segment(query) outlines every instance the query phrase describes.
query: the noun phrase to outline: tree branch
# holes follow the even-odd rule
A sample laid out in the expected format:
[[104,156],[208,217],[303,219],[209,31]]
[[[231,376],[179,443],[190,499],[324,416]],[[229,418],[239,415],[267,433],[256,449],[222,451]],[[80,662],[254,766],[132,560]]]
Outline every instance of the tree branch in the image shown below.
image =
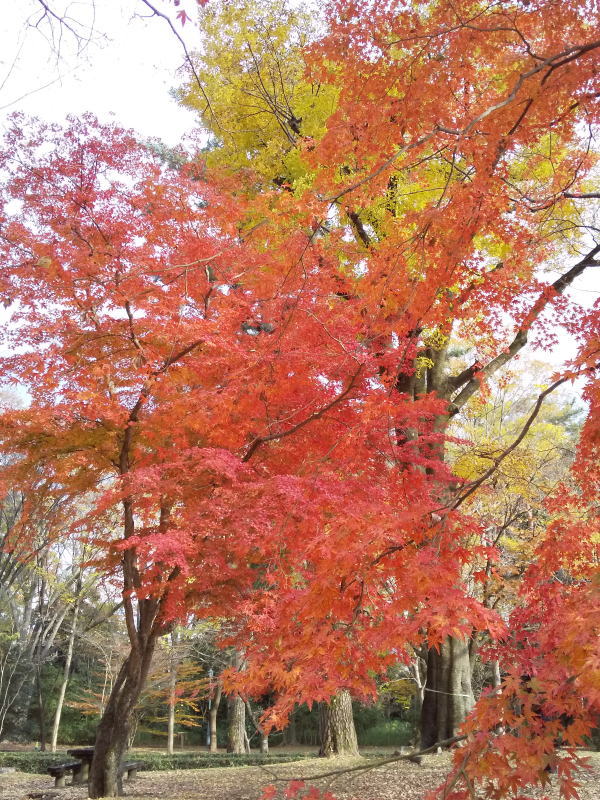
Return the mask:
[[360,364],[357,370],[351,378],[346,388],[330,402],[290,428],[282,432],[256,437],[250,444],[246,452],[242,458],[242,462],[247,462],[261,445],[268,442],[279,440],[296,432],[301,428],[310,423],[320,418],[332,408],[338,404],[351,392],[364,365]]
[[[539,412],[546,397],[563,384],[576,376],[568,375],[559,379],[552,384],[539,394],[533,409],[524,426],[519,434],[509,447],[504,450],[499,456],[493,459],[493,465],[480,476],[477,480],[470,484],[467,490],[461,495],[457,499],[452,505],[453,510],[457,508],[483,484],[498,468],[508,455],[516,449],[526,436]],[[600,364],[583,371],[586,372],[596,368]]]
[[151,10],[154,16],[157,16],[165,20],[180,43],[185,55],[185,59],[204,99],[206,104],[202,112],[203,114],[208,109],[216,123],[220,128],[218,121],[206,92],[201,82],[192,59],[185,42],[169,17],[160,11],[148,0],[142,0],[140,1]]
[[279,782],[287,782],[294,780],[312,781],[347,774],[368,771],[385,765],[399,762],[405,760],[413,760],[418,757],[424,755],[437,751],[438,748],[446,748],[466,739],[467,735],[458,735],[450,738],[438,741],[429,747],[413,751],[409,753],[387,758],[372,760],[367,763],[352,767],[341,769],[336,769],[314,775],[299,776],[274,779]]
[[[476,116],[462,129],[451,128],[438,124],[429,132],[410,144],[400,147],[387,159],[380,166],[364,177],[335,195],[327,198],[327,202],[332,203],[378,176],[396,161],[403,154],[427,142],[438,133],[443,133],[461,138],[469,134],[477,124],[495,112],[514,102],[526,81],[546,69],[548,70],[541,81],[542,85],[554,70],[600,47],[600,40],[596,40],[583,45],[575,45],[547,58],[525,73],[520,74],[510,93],[502,100],[492,105]],[[513,131],[521,123],[522,114],[516,127],[513,124]],[[530,108],[526,103],[526,111]]]
[[472,366],[464,370],[456,376],[449,378],[447,382],[451,392],[464,387],[451,402],[449,413],[453,417],[479,389],[481,381],[477,375],[488,378],[513,358],[527,343],[528,333],[534,323],[546,307],[556,295],[561,295],[570,284],[590,266],[600,266],[600,262],[594,258],[600,251],[600,245],[596,245],[589,253],[543,291],[535,302],[531,310],[515,335],[507,350],[494,358],[483,367]]

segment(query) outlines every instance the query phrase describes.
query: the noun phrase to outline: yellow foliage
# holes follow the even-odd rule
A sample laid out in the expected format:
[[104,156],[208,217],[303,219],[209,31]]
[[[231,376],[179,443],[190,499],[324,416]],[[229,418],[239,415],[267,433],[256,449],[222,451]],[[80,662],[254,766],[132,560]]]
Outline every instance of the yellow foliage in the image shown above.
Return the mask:
[[198,111],[205,127],[216,140],[216,146],[208,150],[206,158],[208,164],[232,169],[249,168],[267,180],[292,186],[309,183],[311,177],[303,160],[300,146],[305,139],[321,137],[326,121],[336,107],[337,89],[310,82],[306,77],[301,50],[311,38],[312,21],[308,13],[274,0],[248,0],[247,2],[210,5],[200,11],[204,42],[203,50],[193,58],[203,92],[193,76],[178,92],[181,103]]
[[388,682],[381,686],[380,691],[380,695],[386,695],[405,708],[409,708],[412,700],[416,693],[417,687],[413,679],[406,678],[400,678]]

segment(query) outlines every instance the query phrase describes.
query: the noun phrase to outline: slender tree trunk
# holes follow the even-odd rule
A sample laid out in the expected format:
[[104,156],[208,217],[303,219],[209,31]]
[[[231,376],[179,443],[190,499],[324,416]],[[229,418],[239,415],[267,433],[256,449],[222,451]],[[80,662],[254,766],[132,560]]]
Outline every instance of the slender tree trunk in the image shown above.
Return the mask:
[[122,793],[118,767],[127,748],[130,731],[134,721],[135,707],[148,673],[156,642],[157,635],[152,635],[128,656],[121,669],[114,684],[103,715],[97,730],[94,754],[89,777],[89,798],[117,797]]
[[174,750],[175,713],[178,661],[177,646],[179,639],[178,630],[173,630],[171,634],[171,648],[169,662],[169,685],[168,718],[167,747],[168,754],[173,754]]
[[[246,700],[245,703],[248,714],[255,729],[259,736],[260,742],[260,753],[269,753],[269,748],[268,735],[261,725],[255,713],[252,709],[250,702]],[[250,752],[249,743],[248,744],[248,752]]]
[[167,723],[168,727],[167,734],[167,750],[168,754],[174,754],[174,740],[175,718],[175,704],[174,687],[170,687],[170,694],[168,706],[168,718]]
[[319,756],[326,757],[359,755],[356,732],[353,717],[352,702],[350,692],[345,689],[339,692],[329,703],[320,705],[319,731],[320,735],[320,745]]
[[454,736],[474,705],[474,699],[471,678],[471,665],[469,657],[469,642],[449,636],[440,646],[439,652],[433,648],[428,651],[427,674],[424,698],[421,711],[421,747],[430,747],[437,742]]
[[246,752],[245,743],[245,707],[244,700],[238,695],[230,695],[227,699],[228,722],[227,737],[227,752],[235,754],[242,754]]
[[[24,723],[27,718],[27,712],[23,716],[23,724],[19,726],[14,720],[21,718],[22,712],[19,702],[24,693],[29,695],[26,707],[28,713],[33,686],[33,674],[31,662],[23,660],[21,648],[13,648],[9,646],[8,650],[3,655],[0,667],[0,742],[4,739],[19,738],[23,731]],[[12,648],[15,655],[10,652]]]
[[[138,592],[142,585],[141,573],[135,548],[125,548],[122,555],[123,595],[123,607],[131,650],[116,679],[97,730],[93,758],[89,774],[88,791],[90,798],[115,797],[122,794],[122,781],[119,770],[122,757],[127,748],[131,731],[134,726],[136,704],[146,681],[158,637],[168,632],[169,628],[161,622],[161,604],[169,591],[163,587],[163,594],[158,597],[139,596]],[[119,469],[121,476],[126,477],[130,470],[134,425],[137,421],[147,395],[143,390],[129,415],[129,423],[123,433],[122,447],[119,456]],[[137,533],[133,500],[127,496],[122,500],[123,516],[123,540],[129,540]],[[169,527],[172,504],[167,498],[161,498],[158,529],[163,534]],[[167,575],[167,583],[171,576]]]
[[[53,723],[50,748],[52,753],[56,751],[60,723],[66,690],[68,684],[75,640],[80,601],[80,595],[78,594],[74,605],[72,625],[69,639],[62,680],[59,692]],[[79,593],[81,590],[81,586],[79,586]]]
[[209,713],[210,735],[210,752],[217,752],[218,748],[217,717],[219,707],[222,695],[222,687],[219,681],[216,687],[215,694],[213,698]]
[[492,680],[494,689],[499,689],[501,685],[502,681],[501,676],[500,665],[499,660],[495,659],[492,663]]
[[38,699],[38,712],[39,722],[40,744],[40,751],[46,751],[46,731],[45,708],[45,702],[41,680],[41,667],[38,663],[36,670],[36,679]]

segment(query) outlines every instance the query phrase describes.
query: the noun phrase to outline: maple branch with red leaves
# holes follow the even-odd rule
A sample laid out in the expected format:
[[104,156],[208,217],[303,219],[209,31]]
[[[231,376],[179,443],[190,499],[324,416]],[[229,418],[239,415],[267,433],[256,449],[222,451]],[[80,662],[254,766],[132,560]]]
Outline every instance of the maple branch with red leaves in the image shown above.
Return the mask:
[[285,431],[257,437],[251,442],[242,458],[242,462],[247,462],[253,455],[260,446],[266,443],[279,440],[295,433],[302,428],[312,422],[324,416],[327,412],[340,403],[347,397],[354,387],[364,365],[360,363],[358,368],[351,378],[345,389],[328,403],[304,419]]
[[[378,167],[367,175],[334,195],[326,198],[326,202],[334,203],[344,196],[354,191],[379,176],[399,158],[404,154],[428,142],[439,133],[444,133],[451,136],[462,138],[470,133],[477,124],[489,116],[514,102],[527,80],[534,77],[545,69],[549,70],[542,80],[542,85],[554,70],[600,47],[600,39],[586,44],[575,45],[546,58],[530,70],[520,75],[510,93],[502,100],[492,105],[473,118],[462,130],[453,128],[437,123],[430,132],[420,137],[416,140],[398,149]],[[524,109],[517,121],[511,128],[508,135],[515,133],[529,110],[533,101],[528,98]]]

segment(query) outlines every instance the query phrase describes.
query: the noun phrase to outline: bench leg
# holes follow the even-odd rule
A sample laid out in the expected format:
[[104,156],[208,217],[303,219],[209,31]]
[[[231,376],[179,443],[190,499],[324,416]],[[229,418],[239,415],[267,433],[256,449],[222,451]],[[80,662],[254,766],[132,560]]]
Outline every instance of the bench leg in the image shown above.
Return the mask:
[[81,764],[79,767],[73,770],[73,784],[80,784],[87,781],[87,777],[88,769],[87,764]]
[[65,782],[65,774],[56,776],[55,781],[55,788],[60,788],[65,787],[66,783]]
[[133,780],[137,777],[137,768],[134,768],[127,771],[127,779],[128,781]]

